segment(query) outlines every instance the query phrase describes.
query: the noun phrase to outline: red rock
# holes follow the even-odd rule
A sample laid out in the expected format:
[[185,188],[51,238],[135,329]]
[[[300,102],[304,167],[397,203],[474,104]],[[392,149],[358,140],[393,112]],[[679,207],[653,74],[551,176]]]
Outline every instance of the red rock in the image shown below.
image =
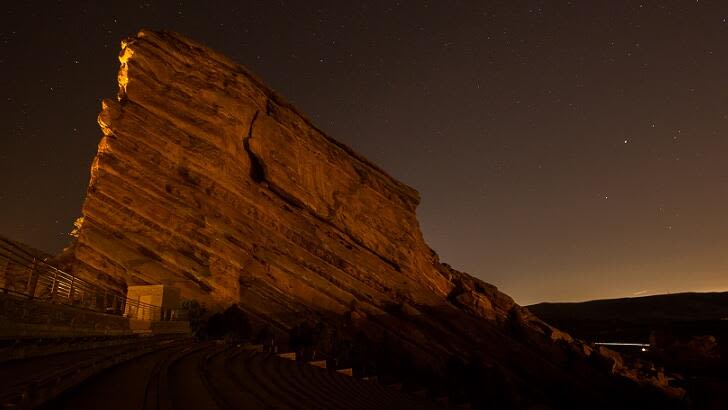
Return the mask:
[[[236,303],[251,313],[282,328],[291,328],[304,319],[349,315],[354,321],[368,323],[374,334],[396,337],[426,367],[438,369],[452,356],[487,367],[495,367],[522,397],[534,384],[560,382],[582,387],[585,395],[604,395],[599,386],[583,387],[578,377],[557,365],[567,353],[585,362],[591,351],[536,318],[497,288],[440,263],[435,253],[425,243],[416,218],[419,193],[321,131],[244,68],[225,57],[178,34],[143,31],[122,43],[118,99],[104,100],[98,121],[104,134],[91,170],[91,178],[70,261],[75,274],[123,289],[127,285],[162,284],[180,287],[183,298],[195,298],[209,305],[222,307]],[[557,402],[561,398],[538,395],[532,400]],[[603,372],[585,364],[586,372]]]

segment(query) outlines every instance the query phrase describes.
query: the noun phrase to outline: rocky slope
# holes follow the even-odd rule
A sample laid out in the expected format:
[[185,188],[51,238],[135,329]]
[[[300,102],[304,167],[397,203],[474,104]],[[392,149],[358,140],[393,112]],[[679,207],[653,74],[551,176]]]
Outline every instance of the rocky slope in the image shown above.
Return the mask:
[[620,374],[665,391],[664,379],[629,366],[610,352],[596,351],[542,322],[494,287],[442,264],[424,241],[416,219],[418,193],[324,133],[242,67],[223,56],[175,33],[143,31],[121,43],[118,99],[105,99],[98,119],[103,135],[92,168],[87,196],[75,232],[77,240],[70,252],[70,266],[80,276],[122,288],[130,284],[163,283],[182,288],[183,296],[221,307],[234,303],[281,328],[290,328],[305,319],[328,320],[345,317],[371,340],[392,339],[423,368],[449,378],[446,368],[453,360],[479,370],[468,374],[505,405],[550,404],[614,397],[614,389],[639,396],[643,390],[611,374]]

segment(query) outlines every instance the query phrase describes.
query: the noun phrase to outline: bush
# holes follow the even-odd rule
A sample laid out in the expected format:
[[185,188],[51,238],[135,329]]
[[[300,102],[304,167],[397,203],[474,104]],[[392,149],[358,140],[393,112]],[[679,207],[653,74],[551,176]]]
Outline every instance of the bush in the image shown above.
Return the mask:
[[250,339],[252,332],[251,325],[247,314],[235,304],[233,304],[223,312],[213,314],[207,321],[205,328],[205,336],[213,338],[224,338],[236,341],[246,341]]
[[204,306],[200,304],[197,300],[191,299],[181,301],[181,318],[188,320],[192,333],[199,336],[200,333],[205,324],[203,318],[207,312]]

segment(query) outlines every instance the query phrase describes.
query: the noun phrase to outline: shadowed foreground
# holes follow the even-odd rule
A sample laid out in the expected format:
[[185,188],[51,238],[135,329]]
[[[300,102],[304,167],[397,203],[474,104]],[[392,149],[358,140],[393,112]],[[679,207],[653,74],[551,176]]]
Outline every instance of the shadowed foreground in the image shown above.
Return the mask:
[[306,409],[369,409],[373,408],[392,409],[434,409],[447,407],[427,399],[402,393],[373,382],[364,381],[306,364],[283,359],[271,354],[257,352],[249,348],[208,342],[185,344],[154,352],[132,361],[121,364],[102,373],[63,395],[45,407],[49,409],[228,409],[236,408],[251,409],[287,408]]

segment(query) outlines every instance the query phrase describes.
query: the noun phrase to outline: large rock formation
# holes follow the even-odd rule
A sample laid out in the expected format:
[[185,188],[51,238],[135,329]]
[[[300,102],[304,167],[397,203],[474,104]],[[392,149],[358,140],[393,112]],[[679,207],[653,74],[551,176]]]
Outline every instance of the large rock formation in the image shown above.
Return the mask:
[[72,262],[76,274],[116,286],[159,283],[181,287],[183,295],[220,308],[235,302],[254,315],[286,330],[305,319],[330,320],[345,317],[371,340],[393,340],[422,367],[442,376],[454,362],[473,370],[462,383],[472,383],[502,403],[518,407],[535,403],[571,403],[578,399],[607,399],[615,390],[636,392],[634,385],[612,375],[619,374],[664,389],[660,379],[625,365],[621,358],[599,353],[540,321],[494,287],[441,263],[424,241],[416,219],[418,193],[324,133],[242,67],[227,58],[177,34],[142,31],[122,43],[118,99],[104,101],[98,121],[104,134],[92,167],[90,186],[77,227]]

